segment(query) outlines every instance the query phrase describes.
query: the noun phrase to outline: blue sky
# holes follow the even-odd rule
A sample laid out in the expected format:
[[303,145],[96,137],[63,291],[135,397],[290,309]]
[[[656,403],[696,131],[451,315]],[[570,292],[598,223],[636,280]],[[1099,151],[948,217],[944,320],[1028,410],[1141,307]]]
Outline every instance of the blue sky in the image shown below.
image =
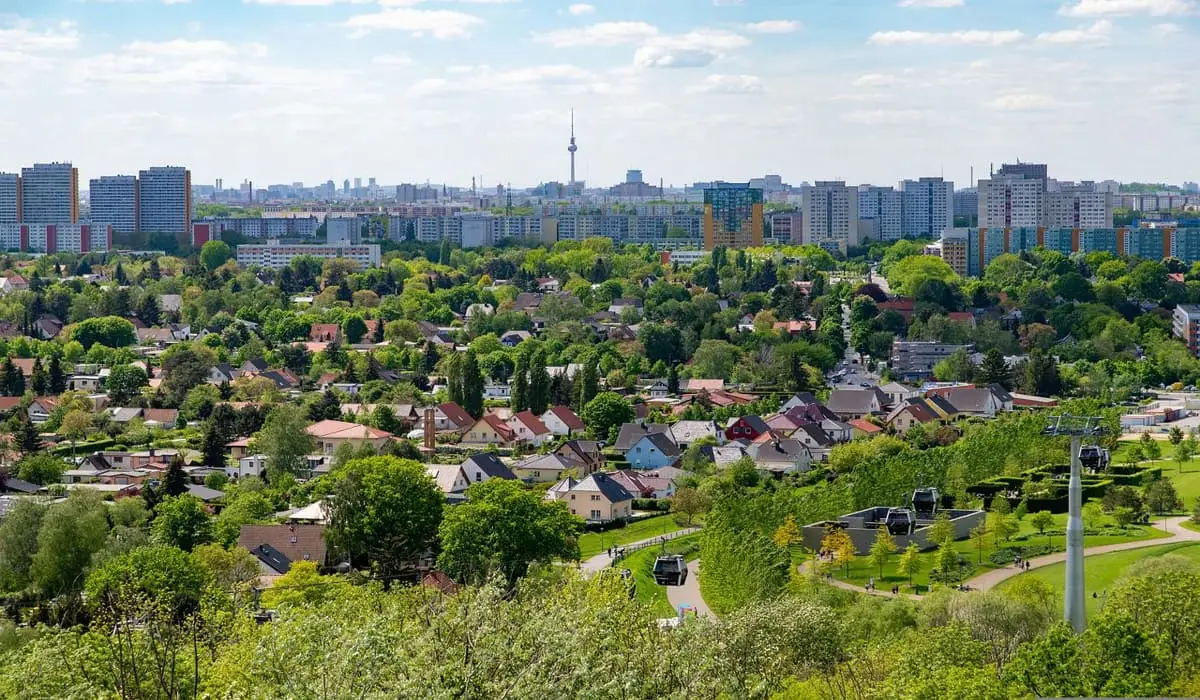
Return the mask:
[[889,184],[903,178],[943,174],[961,184],[1005,159],[1041,160],[1061,179],[1196,180],[1200,146],[1195,46],[1200,0],[592,0],[586,4],[560,0],[0,0],[0,171],[45,160],[73,160],[84,179],[159,164],[188,164],[196,182],[317,182],[374,176],[383,184],[426,181],[468,185],[473,174],[489,185],[567,179],[568,110],[576,108],[579,175],[598,185],[619,181],[628,167],[670,184],[717,178],[735,180],[779,172],[789,183],[827,179]]

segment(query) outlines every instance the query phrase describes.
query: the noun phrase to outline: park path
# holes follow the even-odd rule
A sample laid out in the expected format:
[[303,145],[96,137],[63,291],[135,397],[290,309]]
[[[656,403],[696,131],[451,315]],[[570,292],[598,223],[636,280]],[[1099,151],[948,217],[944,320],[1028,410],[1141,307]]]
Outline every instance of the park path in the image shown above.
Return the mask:
[[699,559],[688,562],[688,568],[689,574],[683,586],[666,586],[667,597],[677,615],[682,606],[692,606],[696,611],[698,617],[715,618],[715,616],[705,602],[701,594],[699,581],[700,569]]
[[[613,550],[624,550],[629,553],[647,546],[671,540],[700,531],[698,527],[689,527],[670,533],[615,546]],[[609,556],[608,550],[581,561],[580,569],[589,574],[600,571],[612,565],[614,558]]]
[[[1169,533],[1169,537],[1095,546],[1084,549],[1084,558],[1107,553],[1185,542],[1200,542],[1200,532],[1183,528],[1182,523],[1188,520],[1189,516],[1176,516],[1159,521],[1158,528]],[[988,590],[1011,578],[1028,570],[1011,567],[990,570],[965,581],[965,585],[974,590]],[[835,579],[824,581],[839,588],[856,592],[886,597],[894,597],[889,589],[868,591],[862,586]],[[1029,559],[1030,570],[1066,561],[1066,552],[1057,552]],[[919,599],[921,595],[910,593],[902,593],[899,595],[912,599]],[[810,562],[805,562],[801,567],[801,572],[807,571]]]

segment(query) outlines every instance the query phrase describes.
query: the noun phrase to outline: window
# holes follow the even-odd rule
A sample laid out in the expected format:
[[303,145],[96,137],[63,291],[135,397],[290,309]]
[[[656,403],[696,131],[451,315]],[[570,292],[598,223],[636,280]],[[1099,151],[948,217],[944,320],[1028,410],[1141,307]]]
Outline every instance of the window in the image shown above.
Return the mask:
[[576,496],[575,494],[571,494],[570,496],[570,500],[575,500]]
[[595,520],[599,520],[601,517],[601,511],[594,509],[590,511],[590,515],[591,519]]
[[593,501],[600,501],[601,499],[599,495],[594,493],[591,497],[592,502]]

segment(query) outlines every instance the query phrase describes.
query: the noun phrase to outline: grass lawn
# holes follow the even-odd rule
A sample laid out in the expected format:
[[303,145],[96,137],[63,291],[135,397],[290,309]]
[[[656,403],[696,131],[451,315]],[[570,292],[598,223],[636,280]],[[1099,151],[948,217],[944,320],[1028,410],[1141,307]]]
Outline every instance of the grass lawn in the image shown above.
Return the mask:
[[588,532],[581,536],[579,542],[581,559],[585,559],[605,551],[609,547],[620,545],[647,539],[677,531],[683,528],[676,524],[671,513],[644,519],[628,524],[624,527],[603,532]]
[[[1085,558],[1084,571],[1087,595],[1085,600],[1088,614],[1092,615],[1099,611],[1104,602],[1103,592],[1109,590],[1125,570],[1132,564],[1145,558],[1161,556],[1168,553],[1184,556],[1200,563],[1200,543],[1177,543],[1175,544],[1109,553]],[[1046,582],[1061,595],[1064,589],[1065,571],[1065,563],[1058,563],[1030,571],[1012,578],[1000,584],[999,589],[1022,577],[1036,577]],[[1098,598],[1091,598],[1091,592],[1097,592]]]
[[[890,557],[889,561],[883,568],[881,578],[879,567],[871,565],[866,556],[856,557],[850,568],[850,576],[846,576],[843,568],[832,572],[837,579],[844,580],[857,585],[865,585],[870,577],[875,577],[876,588],[889,588],[897,583],[907,590],[908,579],[897,573],[896,568],[900,558],[900,551]],[[1021,520],[1019,535],[1029,535],[1028,539],[1000,543],[1001,547],[1044,544],[1049,542],[1057,552],[1065,550],[1065,538],[1066,514],[1056,514],[1053,529],[1057,532],[1048,536],[1038,535],[1028,516]],[[1090,535],[1085,537],[1085,547],[1166,537],[1167,533],[1151,527],[1133,526],[1128,529],[1127,534]],[[998,567],[991,564],[988,557],[996,550],[993,537],[989,536],[985,541],[985,546],[981,553],[968,538],[954,543],[954,549],[965,559],[975,565],[975,575]],[[919,554],[921,572],[913,576],[913,583],[925,587],[929,585],[929,571],[934,568],[937,554],[936,549]]]
[[[627,568],[631,570],[636,584],[636,596],[639,601],[650,606],[659,617],[674,617],[675,612],[667,596],[665,587],[656,584],[653,577],[653,568],[655,560],[664,549],[656,546],[640,550],[619,561],[617,568]],[[682,554],[688,559],[694,559],[698,553],[700,544],[700,533],[694,533],[666,542],[665,552]]]

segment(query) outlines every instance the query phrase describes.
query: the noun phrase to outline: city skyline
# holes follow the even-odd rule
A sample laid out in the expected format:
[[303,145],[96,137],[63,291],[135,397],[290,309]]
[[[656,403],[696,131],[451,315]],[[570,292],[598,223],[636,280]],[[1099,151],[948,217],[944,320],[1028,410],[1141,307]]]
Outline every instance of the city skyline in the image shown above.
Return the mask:
[[[456,1],[218,0],[98,2],[10,0],[0,21],[0,87],[12,98],[0,106],[0,145],[9,171],[23,163],[71,160],[82,180],[134,172],[148,164],[187,163],[195,182],[316,183],[370,173],[381,183],[444,182],[462,187],[482,174],[481,187],[569,180],[570,109],[575,108],[578,180],[617,184],[631,167],[674,186],[714,179],[743,181],[772,171],[793,182],[842,179],[850,183],[892,184],[904,179],[940,175],[961,185],[986,175],[990,163],[1017,159],[1053,163],[1059,179],[1184,182],[1198,145],[1187,77],[1198,61],[1184,50],[1197,27],[1195,0],[872,0],[850,6],[788,6],[763,0],[634,2]],[[1171,148],[1108,148],[1135,140],[1173,144]]]

